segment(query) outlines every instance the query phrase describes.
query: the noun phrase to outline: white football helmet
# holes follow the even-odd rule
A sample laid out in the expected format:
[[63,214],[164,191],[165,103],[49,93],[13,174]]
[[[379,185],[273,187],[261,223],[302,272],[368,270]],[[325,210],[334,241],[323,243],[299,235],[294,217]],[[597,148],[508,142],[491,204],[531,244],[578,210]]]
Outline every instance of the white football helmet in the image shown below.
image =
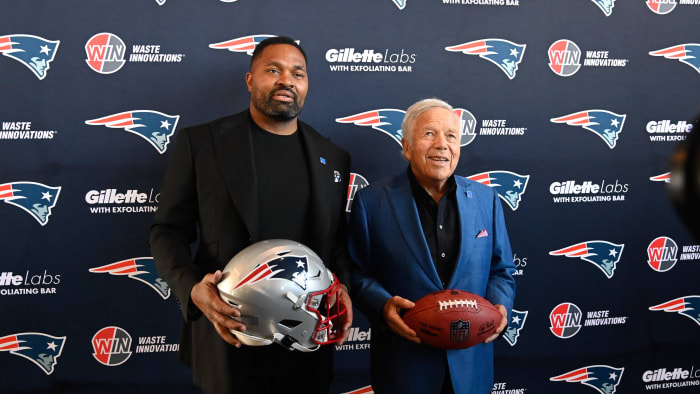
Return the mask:
[[339,341],[340,337],[336,333],[331,322],[346,313],[345,306],[337,302],[338,281],[334,274],[326,268],[319,256],[309,248],[297,242],[278,239],[258,242],[242,250],[229,261],[223,272],[223,278],[217,285],[221,299],[240,310],[241,318],[233,318],[246,326],[246,332],[230,330],[243,344],[251,346],[268,345],[275,342],[289,349],[308,352],[316,350],[322,345]]

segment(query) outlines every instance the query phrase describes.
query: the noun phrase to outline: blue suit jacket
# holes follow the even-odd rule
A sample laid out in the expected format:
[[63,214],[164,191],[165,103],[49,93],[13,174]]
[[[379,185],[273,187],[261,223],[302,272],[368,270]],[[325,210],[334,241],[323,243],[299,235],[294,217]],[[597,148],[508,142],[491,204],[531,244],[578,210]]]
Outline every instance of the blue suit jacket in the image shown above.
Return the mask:
[[[415,301],[429,293],[443,289],[423,233],[407,173],[375,183],[359,191],[355,197],[350,221],[349,246],[354,262],[351,284],[354,304],[367,315],[372,323],[371,358],[371,374],[373,390],[378,393],[427,394],[440,392],[445,370],[445,357],[448,362],[455,393],[489,393],[493,383],[493,344],[481,344],[468,349],[444,351],[424,345],[417,345],[391,332],[384,321],[382,310],[387,300],[395,295]],[[465,290],[483,296],[494,304],[503,304],[510,313],[515,295],[514,265],[500,201],[493,189],[455,175],[461,234],[461,246],[453,275],[446,288]],[[476,238],[482,230],[486,230],[489,236]]]

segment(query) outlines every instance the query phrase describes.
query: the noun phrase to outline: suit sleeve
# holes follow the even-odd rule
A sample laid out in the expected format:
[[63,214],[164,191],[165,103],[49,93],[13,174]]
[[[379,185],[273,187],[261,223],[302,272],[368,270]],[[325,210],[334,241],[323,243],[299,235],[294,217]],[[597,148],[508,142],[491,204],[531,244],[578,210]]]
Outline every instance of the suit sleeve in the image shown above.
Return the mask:
[[514,301],[515,293],[515,281],[513,274],[516,268],[513,261],[513,255],[509,239],[506,228],[502,205],[497,194],[493,193],[492,211],[493,213],[493,234],[494,238],[490,272],[486,290],[486,299],[495,304],[499,304],[504,305],[510,316]]
[[366,208],[361,191],[356,193],[350,217],[348,244],[349,253],[352,260],[352,267],[351,286],[353,299],[359,309],[365,313],[372,322],[383,322],[383,307],[392,296],[374,277],[371,256],[370,231]]
[[180,303],[184,319],[189,321],[201,314],[194,304],[190,304],[190,293],[193,286],[202,279],[202,274],[193,261],[190,248],[190,244],[196,240],[196,229],[198,213],[195,179],[195,172],[187,129],[178,133],[173,151],[161,190],[161,196],[154,223],[150,229],[149,242],[159,276],[163,278],[174,292]]

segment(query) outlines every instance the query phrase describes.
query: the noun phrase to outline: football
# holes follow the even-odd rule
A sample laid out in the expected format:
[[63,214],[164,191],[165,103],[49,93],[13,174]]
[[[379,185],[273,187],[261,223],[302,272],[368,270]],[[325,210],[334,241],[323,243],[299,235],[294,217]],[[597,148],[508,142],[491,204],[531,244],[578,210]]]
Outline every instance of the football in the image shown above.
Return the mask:
[[482,297],[472,293],[460,290],[447,289],[428,294],[416,301],[414,308],[407,310],[403,317],[406,324],[417,333],[422,342],[428,345],[442,349],[461,349],[470,347],[481,343],[492,335],[501,322],[502,316],[498,309],[487,300]]

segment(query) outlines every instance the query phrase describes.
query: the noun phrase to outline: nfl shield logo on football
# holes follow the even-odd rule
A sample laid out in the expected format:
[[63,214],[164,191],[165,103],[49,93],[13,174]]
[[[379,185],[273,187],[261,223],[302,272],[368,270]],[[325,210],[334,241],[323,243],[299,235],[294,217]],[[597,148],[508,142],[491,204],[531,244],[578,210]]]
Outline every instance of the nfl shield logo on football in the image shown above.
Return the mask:
[[463,321],[460,319],[455,322],[450,322],[450,340],[454,342],[465,342],[469,335],[469,331],[470,321]]

